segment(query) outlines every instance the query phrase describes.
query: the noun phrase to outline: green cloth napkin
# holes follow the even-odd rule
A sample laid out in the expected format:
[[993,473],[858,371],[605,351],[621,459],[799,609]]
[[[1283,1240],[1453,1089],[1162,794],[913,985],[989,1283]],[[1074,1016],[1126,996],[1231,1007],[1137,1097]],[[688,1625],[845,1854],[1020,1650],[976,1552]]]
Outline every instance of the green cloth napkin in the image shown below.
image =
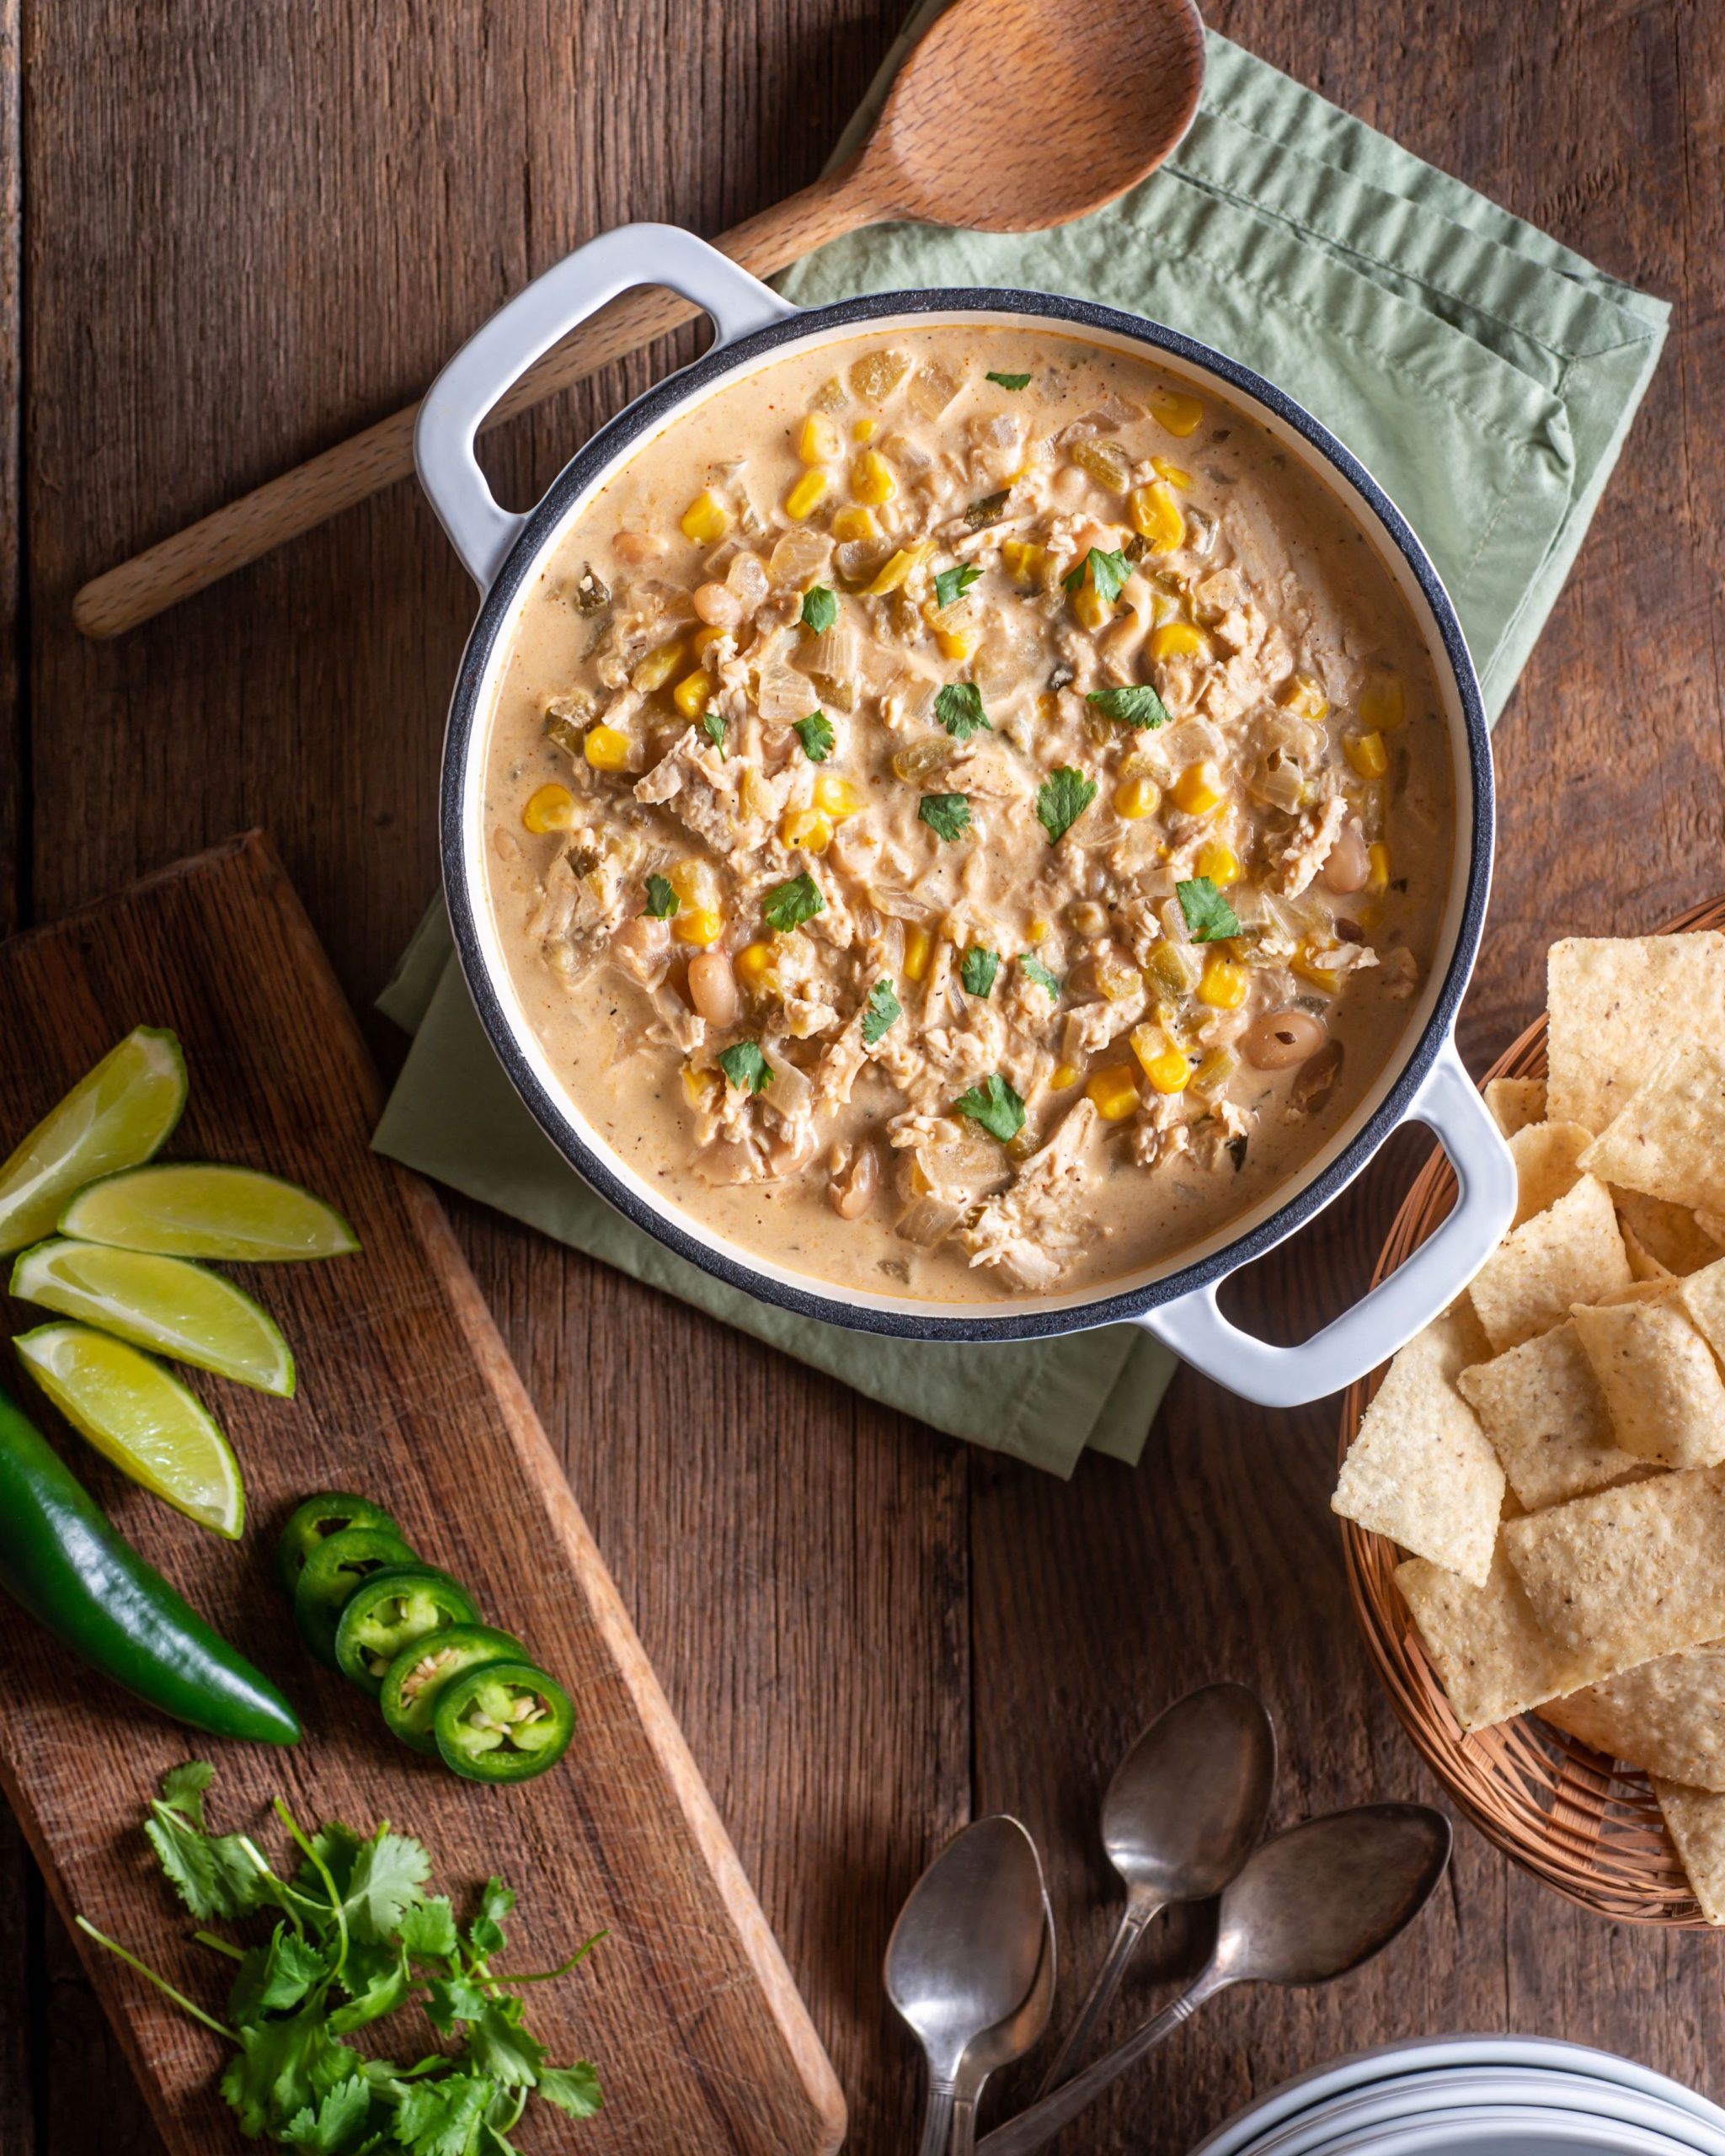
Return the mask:
[[[1119,202],[1078,223],[1031,236],[1001,237],[908,225],[869,229],[819,250],[780,280],[789,298],[814,306],[862,290],[1002,284],[1085,296],[1164,321],[1247,363],[1295,396],[1354,449],[1402,509],[1432,555],[1459,611],[1495,720],[1567,573],[1662,348],[1669,307],[1620,283],[1214,33],[1203,104],[1188,139],[1163,169]],[[432,909],[380,1004],[416,1037],[374,1140],[380,1150],[722,1318],[937,1428],[1067,1475],[1086,1446],[1135,1462],[1172,1369],[1167,1353],[1132,1326],[1112,1326],[1039,1344],[963,1347],[896,1342],[793,1318],[713,1281],[624,1221],[570,1171],[516,1099],[478,1024],[459,975],[441,903]],[[834,156],[847,155],[872,122],[903,53],[947,1],[923,0]]]

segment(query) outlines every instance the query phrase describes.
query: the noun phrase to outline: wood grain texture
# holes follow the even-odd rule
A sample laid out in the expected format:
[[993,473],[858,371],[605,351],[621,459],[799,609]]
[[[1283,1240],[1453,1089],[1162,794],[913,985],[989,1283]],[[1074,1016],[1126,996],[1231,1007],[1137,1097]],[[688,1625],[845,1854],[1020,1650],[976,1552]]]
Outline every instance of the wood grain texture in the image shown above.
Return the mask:
[[[91,647],[69,624],[72,590],[125,552],[404,404],[470,328],[529,275],[593,231],[644,216],[721,232],[811,182],[900,24],[901,0],[491,0],[452,10],[357,0],[28,3],[25,8],[27,380],[26,483],[30,792],[26,917],[48,918],[251,821],[268,821],[349,995],[363,1013],[433,886],[435,749],[471,596],[425,510],[402,486],[115,646]],[[1282,1808],[1435,1791],[1396,1729],[1349,1631],[1339,1551],[1327,1513],[1332,1412],[1266,1417],[1179,1380],[1138,1475],[1092,1462],[1066,1486],[962,1449],[476,1208],[453,1207],[454,1224],[836,2062],[862,2152],[902,2148],[915,2112],[915,2057],[881,2005],[875,1971],[894,1906],[922,1860],[972,1806],[1014,1807],[1049,1838],[1071,1996],[1114,1916],[1088,1819],[1119,1749],[1168,1697],[1215,1673],[1262,1684],[1284,1737]],[[1710,0],[1545,0],[1484,11],[1471,0],[1214,0],[1216,26],[1609,268],[1676,301],[1672,340],[1599,517],[1498,738],[1502,834],[1493,916],[1462,1033],[1477,1069],[1541,1006],[1544,948],[1554,933],[1635,929],[1719,889],[1725,833],[1725,12]],[[1324,1999],[1224,2000],[1114,2097],[1085,2137],[1092,2156],[1175,2156],[1242,2096],[1338,2051],[1419,2027],[1519,2025],[1620,2048],[1725,2096],[1725,1989],[1716,1940],[1651,1940],[1566,1909],[1464,1833],[1446,1903],[1384,1962]],[[96,2156],[150,2145],[122,2073],[85,2048],[92,2021],[66,1956],[40,2005],[39,2156]],[[1236,1298],[1289,1337],[1359,1288],[1421,1149],[1410,1142]],[[594,421],[691,346],[687,332],[493,436],[487,462],[524,504]],[[1148,1967],[1122,2010],[1162,1997]]]
[[[243,1554],[179,1518],[77,1448],[77,1462],[122,1530],[220,1630],[268,1665],[300,1704],[307,1737],[292,1753],[209,1743],[136,1706],[29,1624],[0,1634],[0,1775],[63,1916],[81,1913],[195,1997],[222,1993],[222,1967],[195,1945],[141,1846],[137,1822],[157,1780],[177,1758],[211,1753],[219,1769],[213,1816],[275,1845],[267,1806],[279,1791],[305,1820],[392,1821],[424,1840],[458,1903],[494,1870],[524,1890],[512,1924],[512,1966],[553,1967],[589,1931],[608,1935],[585,1979],[537,1994],[534,2026],[554,2060],[601,2059],[611,2101],[582,2137],[597,2151],[828,2156],[844,2129],[838,2087],[603,1561],[441,1211],[426,1186],[368,1150],[381,1089],[305,917],[269,847],[254,837],[147,880],[120,897],[0,946],[0,1035],[18,1050],[0,1079],[0,1120],[28,1129],[114,1038],[147,1020],[179,1033],[193,1080],[174,1153],[264,1166],[339,1198],[362,1249],[340,1262],[274,1270],[259,1287],[296,1348],[297,1396],[279,1402],[215,1380],[202,1387],[245,1463],[251,1531]],[[579,1733],[569,1764],[526,1791],[477,1790],[389,1740],[373,1705],[295,1647],[270,1572],[270,1538],[299,1499],[318,1488],[359,1489],[385,1499],[414,1548],[463,1581],[488,1618],[517,1633],[577,1702]],[[84,1963],[172,2149],[190,2153],[233,2127],[210,2082],[221,2048],[112,1958],[90,1949]]]

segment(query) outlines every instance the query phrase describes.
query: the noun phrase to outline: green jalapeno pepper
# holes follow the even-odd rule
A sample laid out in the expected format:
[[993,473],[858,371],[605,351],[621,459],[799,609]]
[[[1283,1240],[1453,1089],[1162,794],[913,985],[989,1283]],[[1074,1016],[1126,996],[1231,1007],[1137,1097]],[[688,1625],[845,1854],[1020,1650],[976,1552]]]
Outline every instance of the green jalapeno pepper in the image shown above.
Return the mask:
[[335,1639],[339,1620],[348,1598],[362,1581],[386,1566],[412,1566],[419,1561],[416,1554],[394,1529],[352,1528],[341,1530],[321,1540],[302,1569],[294,1593],[295,1619],[305,1643],[328,1668],[336,1668]]
[[398,1654],[428,1636],[453,1627],[478,1624],[480,1613],[466,1590],[448,1575],[426,1565],[387,1566],[360,1582],[342,1608],[335,1631],[334,1654],[339,1672],[374,1698],[380,1694],[384,1676]]
[[574,1729],[575,1710],[564,1690],[540,1669],[525,1661],[490,1663],[470,1669],[444,1685],[438,1696],[433,1723],[438,1752],[446,1765],[458,1775],[479,1783],[515,1783],[531,1779],[553,1765],[568,1749]]
[[398,1524],[388,1512],[371,1501],[349,1492],[325,1492],[307,1499],[296,1508],[283,1529],[276,1550],[276,1572],[282,1588],[291,1595],[307,1561],[320,1544],[334,1534],[352,1528],[373,1528],[400,1534]]
[[526,1657],[522,1643],[510,1635],[481,1625],[469,1625],[439,1631],[403,1649],[392,1662],[383,1678],[380,1695],[384,1718],[391,1732],[415,1750],[435,1757],[438,1751],[433,1726],[436,1705],[447,1683],[473,1668],[499,1662],[519,1662]]

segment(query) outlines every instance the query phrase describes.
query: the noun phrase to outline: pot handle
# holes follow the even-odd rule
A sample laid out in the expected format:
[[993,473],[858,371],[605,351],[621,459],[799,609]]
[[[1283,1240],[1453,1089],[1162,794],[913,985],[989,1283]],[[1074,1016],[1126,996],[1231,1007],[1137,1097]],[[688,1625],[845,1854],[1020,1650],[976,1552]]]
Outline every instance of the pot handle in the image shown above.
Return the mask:
[[716,347],[800,312],[718,249],[679,227],[640,222],[617,228],[579,248],[537,278],[496,312],[448,361],[422,401],[414,433],[414,457],[420,483],[456,551],[483,592],[490,586],[527,517],[505,510],[496,501],[474,456],[474,440],[486,415],[536,361],[600,307],[632,287],[660,285],[677,293],[713,318]]
[[1442,1225],[1402,1265],[1348,1310],[1306,1342],[1293,1347],[1273,1346],[1235,1326],[1217,1309],[1218,1281],[1146,1312],[1136,1321],[1180,1357],[1223,1386],[1263,1407],[1296,1406],[1344,1389],[1391,1356],[1449,1305],[1476,1273],[1510,1225],[1518,1197],[1515,1162],[1450,1038],[1447,1038],[1407,1113],[1434,1132],[1448,1157],[1458,1183],[1457,1202]]

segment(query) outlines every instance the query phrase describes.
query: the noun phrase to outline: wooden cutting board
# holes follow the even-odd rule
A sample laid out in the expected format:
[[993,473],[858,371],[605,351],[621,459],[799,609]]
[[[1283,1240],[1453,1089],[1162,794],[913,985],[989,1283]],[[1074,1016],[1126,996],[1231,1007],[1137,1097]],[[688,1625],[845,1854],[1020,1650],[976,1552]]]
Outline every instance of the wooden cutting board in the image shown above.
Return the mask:
[[[122,1478],[59,1424],[19,1374],[8,1337],[45,1315],[8,1302],[0,1378],[51,1433],[126,1535],[296,1702],[307,1729],[297,1750],[235,1745],[178,1728],[75,1663],[45,1631],[0,1608],[0,1775],[63,1914],[82,1913],[218,2012],[230,1967],[204,1949],[147,1854],[138,1822],[163,1769],[190,1756],[214,1763],[213,1822],[280,1840],[267,1804],[279,1791],[304,1821],[390,1822],[430,1846],[437,1888],[461,1897],[495,1870],[520,1893],[509,1965],[550,1967],[595,1929],[611,1935],[575,1977],[535,1989],[531,2022],[557,2063],[590,2057],[607,2093],[602,2114],[579,2127],[547,2112],[523,2145],[656,2156],[798,2156],[839,2146],[845,2107],[830,2067],[616,1590],[437,1203],[424,1183],[369,1150],[381,1085],[310,926],[269,843],[253,834],[146,880],[112,900],[0,946],[0,1156],[122,1034],[141,1022],[175,1029],[190,1065],[190,1102],[166,1153],[267,1166],[327,1195],[355,1224],[362,1251],[328,1264],[255,1267],[248,1283],[281,1324],[298,1360],[299,1396],[284,1402],[199,1375],[194,1380],[233,1439],[248,1483],[248,1531],[238,1546],[201,1531]],[[294,1502],[320,1487],[350,1488],[387,1502],[421,1555],[466,1582],[490,1620],[517,1633],[570,1690],[581,1717],[575,1746],[560,1769],[514,1791],[466,1785],[394,1742],[372,1704],[301,1649],[270,1573],[275,1535]],[[247,2146],[213,2085],[224,2047],[80,1935],[93,1982],[123,2039],[170,2149],[206,2156]]]

